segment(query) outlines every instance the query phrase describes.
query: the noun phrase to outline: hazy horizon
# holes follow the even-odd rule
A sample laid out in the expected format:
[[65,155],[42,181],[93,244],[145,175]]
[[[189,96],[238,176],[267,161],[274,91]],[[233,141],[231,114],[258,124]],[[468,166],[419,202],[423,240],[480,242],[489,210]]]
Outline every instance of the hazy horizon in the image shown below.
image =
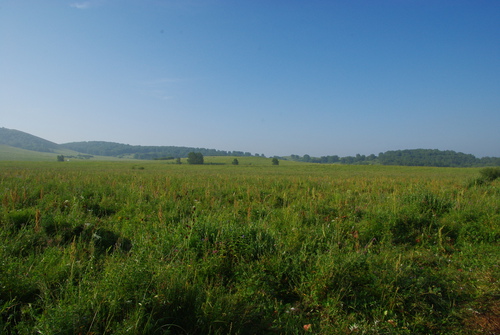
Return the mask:
[[196,147],[282,156],[308,154],[315,157],[331,155],[347,156],[376,154],[390,150],[419,149],[451,150],[475,155],[500,157],[500,3],[496,1],[302,1],[154,0],[24,1],[0,0],[0,126],[25,132],[59,144],[82,141],[105,141],[136,145]]

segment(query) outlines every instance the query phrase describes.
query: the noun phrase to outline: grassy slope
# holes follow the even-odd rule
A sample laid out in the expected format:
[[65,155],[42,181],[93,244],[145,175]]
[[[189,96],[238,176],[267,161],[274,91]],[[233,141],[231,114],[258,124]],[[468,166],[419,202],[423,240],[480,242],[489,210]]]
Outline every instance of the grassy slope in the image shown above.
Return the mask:
[[0,160],[9,161],[48,161],[55,160],[58,154],[52,153],[45,153],[27,150],[4,145],[0,145]]
[[[5,145],[0,145],[0,161],[55,161],[58,155],[71,156],[76,156],[80,153],[71,150],[63,149],[56,150],[52,153],[40,152],[28,150],[23,149]],[[115,157],[94,156],[90,160],[107,161],[114,161],[123,160]]]

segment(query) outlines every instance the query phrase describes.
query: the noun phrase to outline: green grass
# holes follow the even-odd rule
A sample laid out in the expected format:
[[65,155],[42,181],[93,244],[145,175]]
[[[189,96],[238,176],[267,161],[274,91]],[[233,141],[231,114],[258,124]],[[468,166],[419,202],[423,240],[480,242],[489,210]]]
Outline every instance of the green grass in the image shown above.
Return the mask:
[[[0,145],[0,161],[20,161],[43,162],[56,161],[58,155],[62,155],[71,160],[82,161],[86,161],[87,159],[74,158],[81,154],[78,152],[66,149],[62,149],[56,150],[52,153],[27,150],[10,146],[4,145]],[[102,156],[94,156],[89,160],[96,161],[116,161],[133,160],[130,158],[122,158]]]
[[500,287],[499,283],[500,199],[499,180],[477,184],[469,182],[480,175],[479,169],[320,165],[281,161],[279,166],[272,166],[270,158],[238,157],[239,166],[230,165],[234,157],[205,157],[206,165],[173,164],[168,161],[85,162],[0,162],[0,333],[21,334],[299,334],[306,332],[320,334],[474,334],[481,330],[497,332]]
[[36,152],[28,150],[13,147],[5,145],[0,145],[0,160],[3,161],[45,161],[56,160],[56,154]]

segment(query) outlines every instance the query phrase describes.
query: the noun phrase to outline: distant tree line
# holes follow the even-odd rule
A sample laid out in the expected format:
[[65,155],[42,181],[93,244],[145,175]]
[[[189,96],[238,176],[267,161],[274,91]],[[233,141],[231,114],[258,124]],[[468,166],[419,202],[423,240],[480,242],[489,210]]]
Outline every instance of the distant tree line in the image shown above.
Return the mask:
[[[460,167],[491,166],[500,166],[500,158],[492,157],[477,158],[473,155],[449,150],[444,151],[435,149],[412,149],[410,150],[402,150],[388,151],[383,153],[367,155],[358,154],[354,156],[339,157],[338,155],[315,157],[306,154],[302,156],[293,154],[287,157],[275,157],[280,159],[323,164],[355,164],[360,165],[369,164],[413,166]],[[137,159],[152,160],[167,160],[179,158],[187,158],[190,152],[196,152],[206,156],[235,156],[239,157],[252,156],[251,152],[235,151],[227,151],[212,149],[169,146],[142,146],[100,141],[93,141],[89,142],[77,142],[62,144],[62,147],[90,155],[96,155],[120,157],[127,156]],[[253,154],[258,157],[265,157],[264,155]]]
[[368,156],[358,154],[355,156],[345,156],[347,157],[332,156],[312,157],[306,154],[305,156],[291,155],[290,159],[296,161],[327,164],[337,163],[344,164],[355,164],[359,165],[366,164],[394,165],[409,166],[423,166],[446,167],[467,167],[490,166],[500,166],[500,158],[494,157],[489,157],[477,158],[471,154],[466,154],[449,150],[443,151],[435,149],[413,149],[411,150],[403,150],[389,151],[376,155],[372,154]]
[[[130,156],[136,159],[152,160],[157,159],[169,159],[170,157],[181,158],[187,158],[190,152],[198,152],[205,156],[252,156],[251,152],[235,151],[228,151],[212,149],[187,147],[167,146],[145,146],[124,144],[102,141],[85,141],[83,142],[76,142],[61,144],[62,147],[83,153],[93,155],[120,157],[126,156]],[[259,154],[254,155],[259,156]]]

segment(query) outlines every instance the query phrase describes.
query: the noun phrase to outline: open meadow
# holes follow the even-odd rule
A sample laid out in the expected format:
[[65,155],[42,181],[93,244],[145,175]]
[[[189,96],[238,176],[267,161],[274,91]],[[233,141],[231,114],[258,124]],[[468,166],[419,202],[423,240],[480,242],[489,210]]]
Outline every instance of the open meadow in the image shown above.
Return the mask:
[[0,333],[11,334],[412,334],[499,334],[500,327],[500,180],[486,181],[479,178],[481,169],[378,166],[320,165],[282,161],[275,167],[268,158],[238,157],[239,165],[231,165],[232,157],[205,157],[205,165],[174,164],[170,161],[138,161],[0,162]]

